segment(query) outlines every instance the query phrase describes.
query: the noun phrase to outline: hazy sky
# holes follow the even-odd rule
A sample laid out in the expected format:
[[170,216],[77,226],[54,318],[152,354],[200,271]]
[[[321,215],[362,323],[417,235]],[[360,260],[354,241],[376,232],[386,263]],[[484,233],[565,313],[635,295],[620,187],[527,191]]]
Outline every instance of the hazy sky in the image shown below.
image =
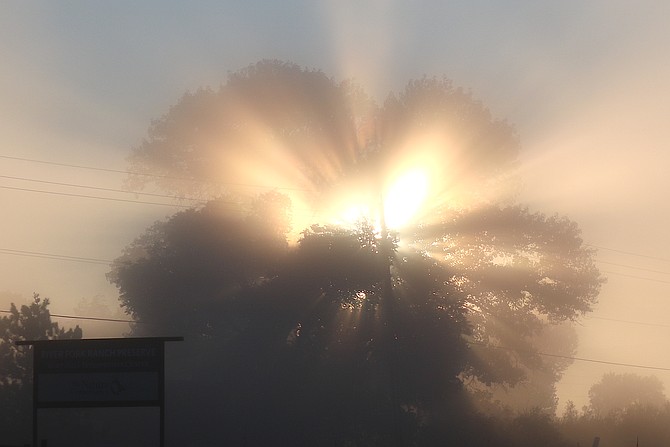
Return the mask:
[[[226,74],[265,58],[286,60],[321,70],[337,79],[355,77],[379,99],[419,75],[445,75],[486,103],[496,117],[513,122],[523,141],[521,173],[526,186],[520,199],[534,210],[565,215],[579,222],[586,242],[599,248],[598,265],[608,278],[595,313],[581,322],[578,358],[670,368],[670,256],[668,249],[670,165],[670,65],[666,50],[670,47],[670,4],[665,0],[636,2],[613,0],[546,2],[533,0],[487,1],[208,1],[2,1],[0,5],[0,201],[2,212],[0,239],[0,290],[27,298],[35,291],[52,298],[52,313],[72,313],[82,299],[100,296],[113,304],[117,292],[105,280],[106,264],[152,222],[176,212],[177,208],[63,195],[70,194],[137,200],[133,195],[56,185],[60,182],[120,190],[126,155],[142,140],[152,119],[159,118],[188,90],[225,83]],[[670,372],[577,361],[568,371],[559,388],[561,398],[586,404],[588,388],[608,371],[658,375],[670,396]],[[89,262],[75,262],[64,257],[88,258]],[[58,255],[46,260],[40,253]],[[71,167],[96,167],[107,171]]]

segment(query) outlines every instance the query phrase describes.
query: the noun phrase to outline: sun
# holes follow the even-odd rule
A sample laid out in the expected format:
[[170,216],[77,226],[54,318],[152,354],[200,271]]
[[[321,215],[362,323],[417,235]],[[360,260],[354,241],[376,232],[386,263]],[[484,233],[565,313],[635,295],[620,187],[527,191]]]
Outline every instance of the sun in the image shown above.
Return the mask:
[[421,207],[426,198],[429,188],[428,176],[424,170],[416,168],[408,171],[401,175],[392,182],[385,195],[383,200],[385,221],[388,227],[394,229],[399,229],[410,222],[417,213]]
[[382,222],[381,216],[383,212],[385,226],[391,230],[397,231],[414,222],[422,207],[426,201],[429,190],[429,176],[425,169],[418,168],[400,169],[384,186],[379,188],[379,184],[367,185],[358,185],[338,191],[335,195],[335,199],[330,205],[325,215],[331,216],[328,220],[333,223],[347,227],[355,227],[363,220],[373,225],[377,232],[381,232]]

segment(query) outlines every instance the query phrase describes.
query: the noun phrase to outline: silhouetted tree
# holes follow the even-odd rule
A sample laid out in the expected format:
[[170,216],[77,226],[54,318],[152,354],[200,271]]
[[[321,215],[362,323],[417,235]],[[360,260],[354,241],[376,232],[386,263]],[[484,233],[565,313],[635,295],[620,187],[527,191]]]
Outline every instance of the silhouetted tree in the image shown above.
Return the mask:
[[618,374],[614,373],[606,373],[601,380],[590,388],[589,393],[590,407],[597,414],[605,416],[613,412],[622,412],[635,405],[661,407],[669,402],[663,392],[663,383],[655,376],[643,377],[633,373]]
[[623,410],[613,411],[606,415],[598,414],[588,408],[580,414],[572,410],[569,418],[564,416],[558,424],[560,432],[575,445],[590,445],[595,436],[601,437],[601,445],[616,447],[625,447],[633,445],[645,446],[666,445],[670,444],[670,427],[667,422],[670,415],[670,404],[666,402],[662,405],[631,404]]
[[[171,193],[221,198],[158,223],[134,241],[115,262],[108,278],[118,286],[124,308],[143,323],[134,328],[136,334],[166,333],[190,336],[201,344],[190,371],[184,373],[220,398],[191,423],[216,425],[218,413],[227,417],[226,442],[265,445],[278,438],[303,445],[390,445],[397,436],[428,446],[449,433],[445,426],[459,429],[458,440],[490,439],[469,422],[477,420],[465,403],[462,381],[515,386],[531,371],[545,371],[547,395],[565,364],[544,361],[536,350],[552,324],[576,319],[594,305],[602,281],[576,225],[564,217],[548,217],[510,204],[511,175],[520,145],[510,125],[494,119],[483,105],[445,79],[427,78],[410,82],[402,93],[390,96],[380,108],[353,82],[336,83],[322,73],[278,61],[264,61],[232,75],[218,91],[202,90],[185,96],[161,119],[152,124],[148,138],[130,155],[130,188],[148,187],[149,181]],[[417,223],[389,237],[365,220],[356,228],[314,224],[305,230],[296,245],[288,248],[289,199],[274,192],[253,202],[244,197],[244,186],[270,183],[300,188],[295,194],[317,209],[333,195],[349,187],[377,202],[380,190],[394,174],[394,166],[405,156],[429,157],[427,164],[448,180]],[[250,208],[236,213],[231,201]],[[200,392],[192,388],[188,397],[194,399]]]
[[513,446],[534,446],[571,447],[576,445],[569,442],[560,432],[552,417],[544,412],[538,411],[528,411],[520,414],[509,423],[508,430]]
[[289,230],[288,220],[289,204],[285,197],[272,193],[267,193],[256,200],[246,215],[235,209],[234,204],[225,199],[213,201],[200,209],[191,209],[177,214],[165,222],[158,222],[126,248],[123,255],[116,260],[107,278],[119,287],[121,304],[129,314],[142,323],[135,327],[134,333],[169,334],[204,337],[211,335],[212,329],[220,323],[220,306],[275,275],[288,249],[285,233]]
[[56,323],[51,321],[48,298],[42,299],[35,293],[32,303],[18,308],[12,302],[9,314],[0,319],[0,441],[16,443],[24,442],[30,438],[32,384],[32,359],[29,347],[19,347],[15,345],[15,341],[28,340],[76,339],[82,338],[82,330],[78,327],[65,330]]

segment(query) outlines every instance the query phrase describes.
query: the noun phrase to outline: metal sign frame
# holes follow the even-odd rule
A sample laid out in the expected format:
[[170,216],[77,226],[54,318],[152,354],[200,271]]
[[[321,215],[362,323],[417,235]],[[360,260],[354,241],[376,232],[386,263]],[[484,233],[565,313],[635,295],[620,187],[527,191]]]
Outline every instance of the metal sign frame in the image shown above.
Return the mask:
[[33,445],[38,446],[38,408],[127,407],[160,407],[160,446],[164,447],[164,390],[165,386],[164,363],[164,343],[168,341],[183,341],[183,337],[144,337],[140,338],[113,338],[17,341],[16,345],[28,345],[33,347]]

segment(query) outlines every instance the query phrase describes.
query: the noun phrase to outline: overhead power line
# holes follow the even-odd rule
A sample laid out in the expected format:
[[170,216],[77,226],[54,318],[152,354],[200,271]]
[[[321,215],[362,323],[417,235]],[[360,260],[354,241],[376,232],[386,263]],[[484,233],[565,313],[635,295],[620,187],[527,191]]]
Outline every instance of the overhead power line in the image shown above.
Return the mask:
[[[149,205],[160,206],[173,207],[185,209],[190,209],[194,207],[194,204],[189,205],[177,203],[154,202],[148,201],[129,199],[118,198],[90,195],[41,190],[36,189],[5,186],[0,185],[0,189],[4,189],[28,192],[45,194],[72,197],[99,200],[100,200]],[[315,212],[311,212],[306,208],[295,208],[294,215],[313,216]],[[232,200],[215,199],[220,203],[240,206],[242,203]],[[179,197],[169,196],[163,196],[175,199],[179,199]],[[186,200],[190,200],[194,201],[198,199],[187,198]],[[203,200],[199,203],[204,204],[208,202]]]
[[[216,182],[200,182],[191,178],[179,177],[125,170],[114,169],[83,165],[50,161],[21,157],[5,155],[0,155],[0,158],[5,159],[58,166],[89,170],[109,172],[158,178],[205,183],[213,183],[223,185],[230,185],[260,188],[268,188],[264,186],[238,183]],[[627,251],[595,244],[585,243],[584,245],[599,249],[627,255],[657,260],[670,263],[670,258],[665,258]],[[309,192],[309,189],[299,188],[287,188],[277,187],[271,189],[282,190],[292,190]],[[155,195],[147,193],[137,193],[145,195]],[[198,200],[191,198],[183,198],[187,200]],[[145,203],[140,201],[130,201],[132,202]],[[18,188],[10,188],[4,187],[7,189],[20,189]],[[93,189],[99,189],[95,187],[86,187]],[[82,196],[89,198],[98,198],[96,197]],[[38,180],[25,179],[32,181],[40,181]],[[7,176],[0,176],[1,177],[10,178]],[[598,262],[605,263],[603,260]],[[44,193],[53,193],[45,191]],[[665,271],[660,273],[666,274]],[[39,182],[49,183],[44,181]],[[176,198],[171,196],[166,197]],[[150,204],[152,202],[145,202]]]
[[638,267],[629,265],[610,262],[597,260],[596,262],[600,264],[604,264],[614,266],[622,267],[630,269],[648,272],[653,273],[668,275],[670,275],[670,272],[666,271],[655,270],[651,269]]
[[670,263],[670,259],[643,254],[606,247],[592,244],[584,244],[597,249],[609,251],[627,255],[656,260]]
[[192,205],[185,205],[173,203],[169,203],[153,202],[138,200],[117,198],[98,196],[70,193],[52,191],[38,190],[34,189],[5,186],[0,186],[0,188],[4,189],[46,194],[64,196],[111,201],[149,205],[166,206],[184,208],[192,208]]
[[30,257],[68,261],[96,264],[108,265],[112,263],[112,261],[94,258],[83,257],[41,252],[0,248],[0,253],[3,254]]
[[59,186],[63,186],[84,189],[89,189],[99,191],[111,192],[127,194],[135,194],[154,197],[158,197],[179,200],[185,200],[204,203],[204,200],[188,197],[175,196],[164,194],[150,193],[108,188],[75,184],[49,181],[20,177],[0,175],[0,178],[46,184]]
[[[134,194],[153,197],[163,198],[181,201],[188,201],[203,204],[209,203],[205,200],[193,197],[177,196],[164,194],[140,192],[109,188],[50,181],[20,177],[0,175],[1,178],[60,186],[109,192],[128,194]],[[1,188],[50,194],[69,195],[93,199],[110,200],[118,200],[129,201],[133,203],[140,203],[155,204],[169,206],[177,206],[190,208],[194,205],[188,205],[168,203],[156,203],[136,200],[118,199],[99,196],[69,194],[56,191],[48,191],[0,186]],[[240,205],[240,201],[230,200],[224,200],[220,198],[216,202],[234,205]],[[308,213],[299,213],[305,215]]]
[[[670,371],[670,368],[648,365],[644,365],[632,363],[616,362],[583,357],[569,356],[543,352],[537,352],[538,355],[555,358],[560,358],[568,360],[587,362],[601,364],[653,370],[666,371]],[[131,320],[112,318],[83,316],[59,314],[55,314],[51,313],[50,316],[56,318],[95,321],[142,324],[146,323],[138,320]],[[516,350],[508,347],[468,341],[467,343],[471,345],[477,345],[497,349],[512,351]],[[9,310],[0,310],[0,313],[13,313]]]
[[[546,357],[559,358],[569,360],[586,362],[609,365],[644,369],[664,371],[670,371],[670,367],[661,367],[649,365],[645,365],[630,363],[608,361],[584,357],[580,357],[563,355],[543,352],[536,352],[537,355]],[[504,346],[494,345],[472,341],[467,341],[468,344],[509,351],[519,351],[512,348]]]
[[85,320],[92,321],[111,322],[124,323],[128,323],[143,324],[143,321],[120,319],[115,318],[97,317],[86,317],[69,315],[57,314],[50,314],[51,317],[66,319]]
[[3,155],[0,155],[0,158],[20,161],[50,165],[80,169],[98,171],[157,178],[161,179],[183,181],[198,183],[205,185],[207,184],[225,186],[233,186],[253,188],[272,189],[294,191],[310,192],[310,189],[289,187],[272,187],[234,182],[206,181],[191,178],[174,176],[140,172],[128,170],[123,170],[106,168],[57,162]]
[[[56,318],[67,319],[84,320],[104,322],[129,323],[133,323],[142,324],[142,321],[102,317],[79,316],[73,315],[56,314],[50,313],[49,316]],[[13,313],[9,310],[0,310],[0,313]]]
[[608,317],[602,317],[590,315],[585,318],[587,319],[591,319],[609,321],[623,323],[641,325],[646,326],[661,327],[670,328],[670,324],[654,323],[638,321],[634,321],[621,319],[617,319]]
[[664,280],[645,277],[644,277],[617,272],[601,270],[602,273],[610,274],[615,275],[631,278],[648,281],[667,284],[670,284],[670,280]]
[[[104,191],[128,194],[135,194],[179,200],[187,200],[195,203],[190,205],[178,203],[155,202],[132,199],[128,199],[82,194],[71,193],[7,186],[0,185],[0,189],[4,189],[27,192],[91,199],[140,204],[162,206],[174,207],[186,209],[192,208],[197,204],[205,204],[209,201],[200,199],[151,193],[134,192],[115,189],[73,184],[46,181],[24,178],[0,175],[0,178],[4,178],[29,181],[55,185]],[[294,208],[294,215],[313,216],[314,212],[310,211],[306,208]],[[234,200],[224,200],[220,199],[214,199],[221,203],[239,206],[241,203]],[[292,188],[274,188],[287,190]],[[263,186],[257,185],[258,188],[264,188]]]
[[643,369],[663,371],[670,371],[670,368],[666,367],[661,367],[628,363],[615,362],[581,357],[568,356],[548,353],[538,352],[539,355],[549,357],[560,358],[569,360],[586,362],[609,365],[615,366],[619,366]]
[[0,155],[0,158],[21,161],[66,167],[98,171],[117,173],[139,175],[143,175],[157,177],[161,177],[163,176],[148,174],[144,174],[136,172],[106,168],[97,167],[80,165],[56,162],[11,156],[4,155]]

